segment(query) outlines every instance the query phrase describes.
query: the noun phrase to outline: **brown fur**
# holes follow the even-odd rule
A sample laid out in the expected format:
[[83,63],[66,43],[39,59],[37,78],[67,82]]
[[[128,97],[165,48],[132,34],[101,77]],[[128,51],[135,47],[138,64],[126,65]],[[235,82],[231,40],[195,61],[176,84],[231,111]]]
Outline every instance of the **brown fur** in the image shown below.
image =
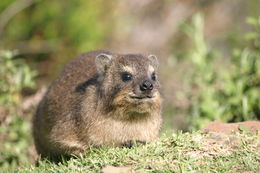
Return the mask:
[[[121,146],[125,143],[131,140],[136,140],[146,142],[154,140],[158,135],[161,123],[161,99],[159,91],[159,82],[154,80],[153,99],[132,99],[127,95],[132,92],[141,94],[138,89],[140,81],[150,77],[151,65],[157,72],[157,65],[155,61],[150,59],[146,56],[138,54],[115,54],[104,51],[93,51],[81,55],[66,66],[60,75],[52,84],[39,105],[33,120],[33,133],[35,144],[37,151],[42,157],[51,156],[57,156],[67,154],[77,154],[81,153],[89,146],[100,146],[104,145],[113,146]],[[124,66],[134,69],[133,80],[130,82],[123,82],[120,78],[119,74]],[[96,57],[102,54],[113,57],[111,61],[104,60],[98,61]]]

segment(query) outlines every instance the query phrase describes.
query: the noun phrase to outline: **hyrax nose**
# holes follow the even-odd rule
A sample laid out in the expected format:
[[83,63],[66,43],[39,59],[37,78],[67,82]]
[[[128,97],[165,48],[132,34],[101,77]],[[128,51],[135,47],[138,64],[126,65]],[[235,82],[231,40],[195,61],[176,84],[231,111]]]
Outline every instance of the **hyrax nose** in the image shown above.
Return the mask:
[[143,91],[151,91],[153,89],[153,85],[149,80],[145,80],[140,86],[140,90]]

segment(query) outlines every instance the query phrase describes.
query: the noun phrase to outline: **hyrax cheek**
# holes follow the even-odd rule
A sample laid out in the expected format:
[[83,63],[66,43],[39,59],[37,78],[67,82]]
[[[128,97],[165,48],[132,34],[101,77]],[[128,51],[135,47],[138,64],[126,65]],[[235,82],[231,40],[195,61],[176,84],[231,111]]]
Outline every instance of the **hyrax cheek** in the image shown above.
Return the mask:
[[122,92],[117,93],[114,97],[113,100],[110,100],[114,103],[112,104],[118,105],[125,104],[125,101],[127,93],[120,91]]
[[127,104],[129,101],[129,94],[132,93],[133,93],[131,88],[122,88],[122,90],[117,93],[113,98],[113,103],[116,104],[120,105],[125,104]]

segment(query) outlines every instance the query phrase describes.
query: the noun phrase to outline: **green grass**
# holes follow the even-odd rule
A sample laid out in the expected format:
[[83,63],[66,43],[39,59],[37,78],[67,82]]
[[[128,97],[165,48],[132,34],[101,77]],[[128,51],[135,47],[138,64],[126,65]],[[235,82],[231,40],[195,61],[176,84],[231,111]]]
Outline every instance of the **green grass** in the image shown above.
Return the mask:
[[217,133],[202,134],[198,132],[194,132],[192,133],[178,133],[168,137],[163,137],[159,140],[145,145],[139,145],[132,148],[109,148],[97,149],[93,148],[84,156],[71,159],[68,161],[63,161],[57,164],[51,162],[47,160],[40,161],[38,166],[31,165],[25,166],[19,169],[19,172],[91,172],[100,172],[102,168],[110,165],[116,167],[125,166],[131,168],[133,172],[247,172],[260,172],[260,140],[259,135],[242,134],[230,135],[219,134]]

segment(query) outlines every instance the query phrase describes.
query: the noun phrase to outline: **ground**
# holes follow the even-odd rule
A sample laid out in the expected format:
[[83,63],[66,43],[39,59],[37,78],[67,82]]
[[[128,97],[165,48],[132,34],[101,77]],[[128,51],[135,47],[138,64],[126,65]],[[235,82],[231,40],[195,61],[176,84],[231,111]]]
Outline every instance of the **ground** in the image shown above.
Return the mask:
[[46,160],[40,161],[38,166],[27,166],[20,169],[20,172],[102,172],[106,173],[129,172],[260,172],[260,132],[253,133],[244,127],[235,132],[228,134],[217,132],[199,132],[184,133],[178,132],[174,133],[170,136],[165,136],[153,142],[146,145],[138,145],[132,148],[105,148],[99,149],[91,148],[89,153],[84,156],[73,158],[68,161],[64,161],[61,163],[52,163]]

